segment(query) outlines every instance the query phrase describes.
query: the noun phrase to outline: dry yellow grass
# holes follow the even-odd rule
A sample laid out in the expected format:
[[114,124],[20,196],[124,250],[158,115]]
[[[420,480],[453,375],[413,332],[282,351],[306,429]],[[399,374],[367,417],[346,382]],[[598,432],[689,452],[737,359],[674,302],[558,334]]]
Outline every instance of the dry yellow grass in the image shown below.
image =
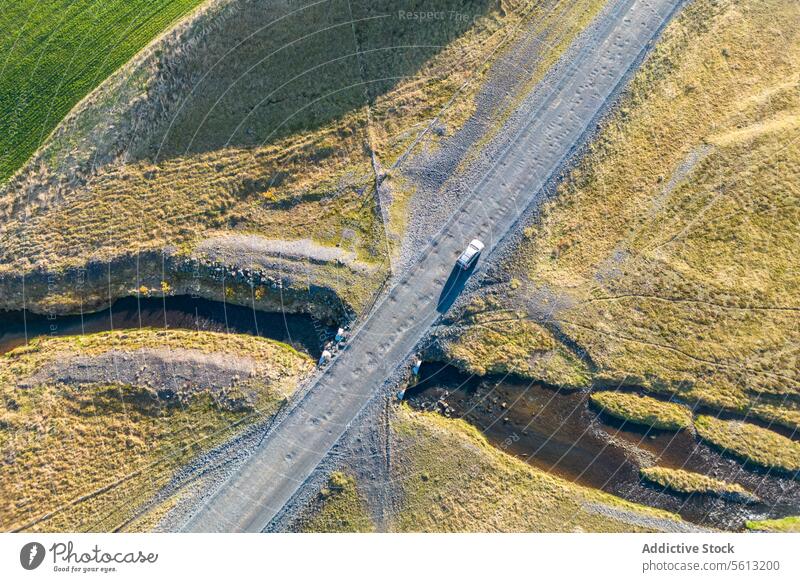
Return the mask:
[[[0,479],[2,505],[0,527],[4,530],[19,528],[53,531],[108,530],[117,527],[171,477],[173,471],[248,422],[270,414],[291,394],[312,365],[309,358],[282,344],[261,338],[204,332],[141,330],[98,334],[69,338],[42,338],[0,357],[0,392],[4,401],[0,415],[0,446],[5,464]],[[17,384],[52,362],[62,362],[73,355],[97,356],[111,350],[127,352],[141,348],[192,349],[202,353],[249,357],[257,362],[259,372],[250,387],[257,392],[254,409],[233,411],[219,405],[208,393],[195,394],[189,401],[166,401],[156,395],[157,386],[134,386],[114,384],[43,384],[22,388]]]
[[[35,310],[60,313],[99,308],[118,297],[128,295],[161,268],[159,251],[179,249],[187,257],[204,239],[231,232],[285,240],[305,239],[354,252],[367,266],[368,276],[356,277],[308,261],[296,266],[316,285],[324,287],[349,316],[364,309],[387,276],[388,261],[405,229],[410,190],[390,167],[437,115],[450,134],[470,117],[486,70],[520,27],[563,12],[566,0],[503,0],[451,0],[438,7],[449,17],[424,23],[399,17],[400,12],[416,4],[412,1],[384,3],[332,0],[304,7],[261,0],[253,3],[211,2],[122,69],[73,112],[13,182],[0,189],[0,274],[7,276],[4,308],[20,307],[19,276],[27,275],[27,306]],[[324,302],[315,297],[301,275],[291,281],[292,300],[281,306],[292,311],[313,309]],[[113,283],[95,279],[75,288],[85,266],[112,263]],[[252,289],[229,287],[227,301],[251,305]],[[221,299],[218,286],[191,279],[205,298]],[[376,183],[387,185],[392,203],[378,207]],[[269,293],[257,308],[274,309],[279,293]],[[600,0],[581,0],[577,13],[592,12]],[[426,143],[431,146],[439,137],[434,133]],[[561,27],[551,33],[561,39]],[[326,318],[343,314],[319,313]],[[177,262],[167,262],[168,272]]]
[[321,491],[308,519],[302,526],[302,531],[319,533],[330,532],[371,532],[375,530],[372,520],[367,511],[365,503],[357,489],[356,479],[348,474],[337,471],[331,474],[328,484]]
[[748,530],[755,531],[793,533],[800,533],[800,517],[796,516],[791,516],[779,519],[747,521],[745,525]]
[[763,467],[789,473],[797,476],[800,472],[800,442],[794,441],[775,432],[747,422],[722,420],[716,417],[703,415],[695,418],[695,426],[700,437],[726,452]]
[[584,387],[589,384],[589,373],[584,363],[557,341],[547,329],[524,318],[524,313],[501,309],[490,298],[473,300],[460,322],[466,326],[463,332],[451,341],[443,342],[445,358],[455,365],[471,373],[481,375],[488,374],[514,374],[518,376],[535,379],[555,386],[573,388]]
[[620,419],[662,430],[681,430],[692,426],[692,415],[690,409],[680,404],[662,401],[651,397],[630,393],[607,391],[593,393],[590,397],[591,402],[597,406],[604,412]]
[[705,494],[710,494],[731,499],[745,501],[756,500],[754,496],[740,485],[712,478],[705,475],[679,469],[673,469],[662,467],[641,468],[640,473],[643,478],[662,487],[668,488],[681,493],[690,494],[694,493]]
[[[435,413],[416,412],[404,405],[397,408],[392,419],[394,480],[402,489],[402,505],[391,526],[397,531],[519,531],[542,532],[577,531],[645,531],[663,527],[679,518],[666,512],[636,505],[595,490],[584,488],[538,470],[490,445],[476,429],[463,421],[447,419]],[[605,507],[607,511],[599,512],[597,507]]]
[[[414,3],[380,4],[332,0],[306,9],[271,4],[213,5],[183,30],[194,50],[184,50],[185,40],[169,37],[123,73],[130,82],[114,79],[63,126],[19,180],[0,195],[0,213],[7,218],[0,231],[0,268],[11,272],[28,270],[31,265],[55,269],[83,264],[88,258],[106,260],[126,252],[194,244],[210,230],[229,229],[282,239],[309,238],[326,245],[340,244],[356,251],[363,260],[380,263],[386,260],[386,232],[376,209],[372,152],[387,168],[492,53],[519,22],[531,3],[513,0],[498,5],[487,0],[445,3],[441,10],[462,16],[426,23],[398,17]],[[449,108],[462,123],[470,112],[477,83]],[[86,159],[99,160],[99,169],[90,172],[74,170]],[[135,115],[154,121],[147,127],[138,127],[128,116]],[[399,202],[389,221],[396,226],[403,207]],[[117,142],[132,144],[118,160]],[[136,104],[127,111],[118,101]],[[351,27],[348,9],[357,21]]]
[[680,394],[683,399],[750,414],[791,427],[800,426],[798,346],[800,341],[800,280],[795,251],[800,233],[800,124],[800,5],[790,0],[699,0],[690,3],[669,27],[634,80],[628,94],[543,213],[540,221],[527,230],[529,237],[507,268],[525,284],[508,293],[508,305],[521,305],[537,293],[561,298],[553,322],[568,338],[586,350],[596,367],[596,381],[623,383]]

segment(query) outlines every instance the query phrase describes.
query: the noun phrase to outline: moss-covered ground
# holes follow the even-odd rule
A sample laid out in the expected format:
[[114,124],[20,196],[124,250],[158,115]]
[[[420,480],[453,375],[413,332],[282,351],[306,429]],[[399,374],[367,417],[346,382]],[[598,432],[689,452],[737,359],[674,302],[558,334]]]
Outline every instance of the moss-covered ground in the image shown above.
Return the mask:
[[750,423],[732,420],[723,420],[712,416],[702,415],[695,418],[695,427],[699,436],[723,451],[759,466],[796,475],[800,472],[800,442],[792,440],[775,432]]
[[755,499],[755,497],[740,485],[735,483],[730,483],[701,474],[680,469],[674,469],[662,467],[641,468],[640,475],[646,480],[657,485],[680,493],[689,494],[697,493],[702,494],[708,494],[743,500]]
[[605,391],[592,393],[589,400],[603,412],[619,419],[636,424],[663,430],[680,430],[692,427],[692,415],[690,409],[683,405],[675,403],[661,401],[653,398],[632,393]]

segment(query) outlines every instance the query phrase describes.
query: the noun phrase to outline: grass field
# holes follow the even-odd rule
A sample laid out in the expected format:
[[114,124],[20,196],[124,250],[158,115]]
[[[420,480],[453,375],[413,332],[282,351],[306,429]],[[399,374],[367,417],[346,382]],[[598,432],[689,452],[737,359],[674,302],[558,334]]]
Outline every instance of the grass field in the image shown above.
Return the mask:
[[[405,406],[398,406],[392,422],[394,481],[401,489],[403,502],[393,526],[396,531],[523,531],[530,532],[589,531],[642,531],[658,529],[660,519],[668,523],[680,518],[666,512],[637,505],[598,491],[578,486],[534,468],[522,461],[495,448],[473,427],[463,421],[447,419],[435,413],[416,412]],[[599,506],[607,507],[609,511],[592,510]]]
[[792,516],[787,518],[768,520],[754,520],[746,522],[746,529],[753,531],[775,532],[792,533],[796,533],[800,532],[800,517]]
[[[39,339],[0,357],[0,449],[4,464],[0,477],[0,530],[22,528],[45,531],[107,530],[116,528],[169,479],[175,470],[246,423],[272,413],[293,391],[312,365],[309,358],[282,344],[254,337],[202,332],[145,330],[104,333],[78,337]],[[168,351],[185,350],[228,358],[247,357],[257,361],[257,371],[250,385],[257,395],[252,407],[230,409],[204,389],[185,400],[167,399],[156,390],[169,384],[167,377],[159,386],[145,384],[40,382],[23,388],[17,385],[42,369],[75,356],[98,357],[114,349],[121,359],[143,347]]]
[[[478,73],[489,53],[501,43],[531,3],[516,1],[449,0],[438,7],[448,18],[418,21],[400,16],[419,9],[419,1],[375,2],[328,0],[303,4],[266,2],[230,3],[208,8],[125,70],[125,79],[114,77],[56,132],[30,167],[0,197],[0,270],[16,275],[35,266],[55,270],[80,266],[90,258],[103,261],[141,251],[171,247],[190,249],[205,238],[233,231],[277,239],[311,239],[319,244],[344,247],[374,267],[376,284],[384,277],[387,257],[400,232],[388,232],[403,221],[384,221],[375,196],[376,181],[388,178],[380,168],[392,163],[471,75]],[[462,122],[471,109],[476,86],[454,105]]]
[[[425,5],[417,0],[382,2],[327,0],[302,3],[248,2],[213,5],[172,33],[104,86],[56,131],[37,157],[0,197],[0,270],[13,275],[39,268],[57,271],[81,266],[89,258],[100,261],[165,247],[191,249],[205,238],[233,231],[277,239],[308,238],[319,244],[343,247],[374,267],[376,285],[385,277],[388,256],[396,251],[406,222],[407,194],[401,179],[390,167],[438,114],[449,136],[472,114],[490,56],[524,22],[542,34],[543,59],[534,72],[538,79],[601,4],[599,0],[532,2],[528,0],[447,0],[436,7],[446,17],[420,20],[401,16]],[[377,208],[376,182],[387,183],[392,193],[388,207]]]
[[302,526],[303,531],[320,533],[333,532],[371,532],[375,529],[364,502],[357,489],[356,480],[350,475],[340,472],[333,472],[330,477],[328,484],[320,492],[310,517]]
[[512,374],[541,381],[554,386],[577,388],[589,386],[590,376],[584,362],[554,338],[548,330],[526,319],[524,311],[501,309],[490,299],[474,299],[459,322],[465,326],[464,331],[451,341],[443,342],[446,360],[474,374]]
[[498,295],[499,309],[528,308],[528,315],[548,314],[544,325],[584,349],[592,364],[592,380],[605,385],[629,384],[681,395],[682,400],[749,414],[790,427],[800,426],[798,347],[800,343],[800,282],[794,249],[800,232],[800,204],[797,187],[800,170],[800,5],[790,0],[698,0],[689,4],[670,25],[581,162],[572,170],[535,224],[530,224],[520,250],[506,266],[514,284]]
[[[480,432],[464,421],[445,418],[436,413],[418,412],[403,404],[392,408],[390,423],[391,427],[392,471],[388,494],[395,500],[385,526],[389,532],[620,532],[661,531],[676,526],[681,518],[668,512],[634,504],[605,493],[576,485],[537,469],[489,444]],[[298,527],[304,531],[372,531],[375,527],[353,477],[337,471],[308,508],[308,513]]]
[[93,0],[21,0],[4,4],[0,28],[0,128],[0,184],[4,181],[28,159],[72,107],[170,24],[199,4],[201,0],[111,0],[100,2]]

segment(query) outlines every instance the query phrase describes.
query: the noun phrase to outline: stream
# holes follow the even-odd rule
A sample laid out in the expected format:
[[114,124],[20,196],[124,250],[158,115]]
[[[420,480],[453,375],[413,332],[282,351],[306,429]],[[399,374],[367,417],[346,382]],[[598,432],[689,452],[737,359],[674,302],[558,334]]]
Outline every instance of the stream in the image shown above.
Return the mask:
[[[783,517],[800,513],[800,483],[788,477],[742,463],[724,455],[701,442],[689,431],[672,432],[649,430],[609,418],[588,405],[588,393],[577,391],[566,391],[511,378],[469,376],[449,365],[430,363],[421,367],[418,384],[406,390],[405,399],[416,409],[433,410],[455,418],[462,418],[481,430],[493,445],[539,468],[573,482],[605,491],[634,502],[671,511],[696,524],[731,530],[740,530],[747,519]],[[641,481],[638,475],[641,463],[683,469],[738,483],[761,498],[761,502],[747,505],[708,495],[675,493]]]
[[23,311],[0,311],[0,353],[5,353],[38,336],[65,336],[108,331],[113,329],[166,328],[251,334],[283,342],[316,358],[320,355],[322,345],[335,330],[308,315],[263,312],[236,305],[186,296],[175,296],[163,298],[143,298],[129,297],[118,300],[106,310],[84,314],[52,317]]
[[[576,483],[603,490],[628,500],[681,514],[684,519],[702,525],[732,530],[740,530],[745,520],[781,517],[800,513],[800,483],[785,476],[743,464],[702,443],[687,430],[676,433],[647,430],[606,417],[589,406],[586,392],[560,390],[517,379],[469,376],[449,365],[428,363],[421,367],[418,384],[406,390],[406,400],[415,408],[434,411],[466,420],[481,430],[492,444],[536,467]],[[117,301],[107,310],[80,315],[50,317],[22,311],[0,312],[0,353],[5,353],[40,335],[64,336],[105,331],[113,329],[168,328],[252,334],[284,342],[316,358],[334,330],[308,315],[259,312],[250,308],[186,296],[160,298],[125,298]],[[689,470],[740,484],[760,497],[762,502],[746,505],[707,495],[682,495],[640,481],[639,466],[656,464]]]

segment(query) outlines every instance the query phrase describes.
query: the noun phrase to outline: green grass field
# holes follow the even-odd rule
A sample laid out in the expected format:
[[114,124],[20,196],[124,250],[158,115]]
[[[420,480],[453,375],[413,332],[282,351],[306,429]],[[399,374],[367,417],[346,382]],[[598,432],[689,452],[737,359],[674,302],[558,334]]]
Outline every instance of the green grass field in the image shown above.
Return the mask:
[[44,2],[36,0],[22,0],[15,2],[4,2],[3,14],[0,18],[0,128],[0,182],[4,181],[28,159],[71,108],[171,23],[197,5],[201,0],[55,0]]

